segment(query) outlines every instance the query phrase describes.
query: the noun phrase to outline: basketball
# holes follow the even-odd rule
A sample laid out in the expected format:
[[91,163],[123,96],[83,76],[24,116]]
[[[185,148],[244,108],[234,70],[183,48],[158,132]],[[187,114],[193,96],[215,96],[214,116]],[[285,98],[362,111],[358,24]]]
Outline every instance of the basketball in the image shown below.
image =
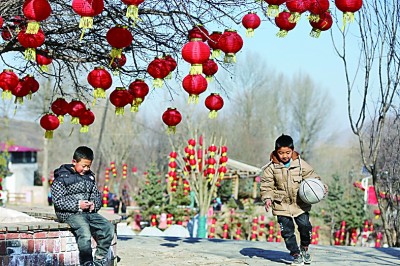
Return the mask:
[[319,179],[313,178],[309,178],[302,181],[298,192],[300,197],[303,202],[310,204],[315,204],[321,201],[324,197],[325,189],[323,184]]

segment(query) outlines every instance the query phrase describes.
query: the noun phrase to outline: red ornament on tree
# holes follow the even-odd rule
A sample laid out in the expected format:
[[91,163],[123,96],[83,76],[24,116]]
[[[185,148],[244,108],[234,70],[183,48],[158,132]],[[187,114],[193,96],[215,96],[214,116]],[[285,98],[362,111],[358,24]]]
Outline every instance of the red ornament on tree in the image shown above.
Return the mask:
[[58,128],[60,123],[56,115],[52,114],[45,114],[40,120],[40,124],[42,128],[46,130],[45,133],[45,138],[48,139],[52,139],[53,137],[53,131]]
[[3,19],[0,15],[0,28],[4,27],[3,26],[3,22],[4,23]]
[[260,18],[256,13],[257,12],[249,12],[249,13],[245,15],[242,19],[242,24],[246,29],[246,36],[249,37],[253,37],[254,35],[254,30],[259,27],[261,23],[261,19]]
[[136,112],[138,112],[139,107],[141,103],[142,103],[149,92],[149,88],[147,84],[142,80],[141,79],[137,79],[129,85],[129,87],[128,91],[132,94],[134,99],[134,103],[132,106],[131,111]]
[[91,71],[88,75],[87,79],[89,84],[94,88],[94,96],[95,102],[97,98],[106,98],[106,93],[105,91],[111,87],[112,83],[112,78],[110,73],[102,67],[95,67],[95,69]]
[[332,24],[333,24],[333,20],[330,14],[330,12],[326,12],[323,14],[319,15],[319,19],[318,22],[314,22],[310,20],[310,25],[313,27],[310,33],[310,36],[313,37],[318,38],[320,35],[321,31],[325,31],[331,28]]
[[321,15],[328,11],[329,7],[329,0],[309,0],[309,7],[308,11],[310,12],[309,20],[314,22],[318,22],[320,15]]
[[288,31],[292,30],[296,25],[296,23],[293,23],[289,21],[289,17],[292,15],[289,12],[285,11],[284,11],[280,13],[279,14],[275,19],[275,22],[278,28],[279,26],[280,30],[276,35],[276,36],[281,37],[285,37],[288,33]]
[[30,91],[30,89],[24,81],[25,80],[21,79],[16,87],[12,90],[12,94],[16,97],[14,103],[17,104],[15,103],[23,104],[23,97],[29,95]]
[[214,31],[209,35],[209,39],[207,39],[207,42],[209,46],[212,50],[212,53],[211,58],[218,58],[220,55],[221,51],[219,46],[218,43],[219,40],[222,35],[222,32],[218,31]]
[[126,57],[124,53],[121,53],[121,57],[119,58],[115,58],[111,65],[111,67],[113,70],[113,75],[117,76],[118,74],[119,76],[119,69],[123,67],[125,65],[127,60]]
[[23,5],[22,10],[25,16],[29,21],[27,26],[26,33],[31,34],[35,34],[38,32],[39,28],[40,27],[39,22],[44,20],[48,18],[52,12],[51,7],[48,1],[46,0],[25,0],[25,1]]
[[115,112],[116,115],[124,115],[124,107],[128,104],[132,103],[133,102],[129,99],[133,99],[132,98],[129,92],[123,87],[117,87],[110,95],[110,102],[116,107]]
[[88,28],[92,28],[93,26],[93,17],[98,15],[103,11],[104,7],[104,1],[102,0],[72,0],[72,8],[77,14],[81,16],[79,27],[80,28],[82,28],[82,33],[80,37],[80,39],[82,39],[86,29]]
[[177,63],[175,59],[170,55],[166,55],[165,54],[164,59],[168,67],[169,71],[169,73],[167,77],[165,78],[171,78],[172,74],[172,72],[176,69],[177,65]]
[[210,110],[209,117],[209,118],[213,119],[217,117],[217,111],[218,111],[223,108],[224,102],[224,101],[222,97],[217,93],[212,93],[206,98],[205,102],[205,106]]
[[163,85],[163,79],[167,77],[170,71],[168,66],[166,62],[163,58],[157,57],[148,65],[147,72],[154,78],[153,82],[153,86],[156,88],[161,88]]
[[347,21],[348,22],[353,22],[354,20],[354,13],[358,11],[362,6],[362,0],[335,0],[335,4],[338,9],[343,12],[343,27],[345,27]]
[[4,41],[10,41],[12,38],[12,36],[10,32],[7,28],[3,28],[1,34],[2,37]]
[[203,63],[203,74],[206,75],[206,79],[209,83],[210,82],[213,80],[213,76],[217,73],[218,69],[218,66],[213,59],[209,59],[207,62]]
[[189,96],[188,103],[198,103],[199,94],[203,93],[207,88],[208,84],[206,79],[200,74],[196,75],[188,75],[183,79],[182,84],[183,87],[185,91],[189,93]]
[[19,79],[17,75],[10,69],[4,69],[0,74],[0,88],[3,89],[2,95],[2,99],[11,99],[12,97],[12,90],[18,85],[19,81]]
[[199,39],[200,39],[204,42],[207,41],[209,34],[208,32],[203,25],[199,24],[200,25],[195,25],[190,31],[189,29],[188,38],[189,41],[196,38]]
[[210,47],[199,39],[194,38],[196,39],[191,39],[190,42],[185,44],[182,49],[182,53],[183,59],[187,62],[191,64],[190,74],[194,75],[197,74],[201,74],[202,72],[202,64],[206,62],[209,59],[210,55]]
[[81,125],[80,133],[87,133],[89,129],[89,125],[90,125],[94,122],[95,118],[95,116],[93,112],[89,109],[85,111],[84,111],[79,118],[79,122]]
[[126,26],[125,26],[118,25],[114,27],[110,29],[109,29],[106,35],[107,42],[112,46],[112,49],[110,54],[111,58],[110,66],[111,66],[115,58],[121,58],[122,50],[132,44],[133,38],[132,34],[131,33],[127,28]]
[[167,132],[168,134],[177,132],[176,131],[176,126],[181,122],[182,118],[182,117],[179,111],[175,108],[169,108],[163,113],[162,118],[163,122],[168,126]]
[[267,11],[266,14],[269,17],[276,17],[279,13],[279,6],[286,2],[286,0],[265,0],[265,1],[268,5]]
[[137,22],[139,16],[138,11],[138,7],[142,2],[143,4],[144,0],[122,0],[122,2],[128,5],[127,11],[126,13],[126,17],[132,19],[136,24],[136,20]]
[[36,34],[28,34],[25,29],[24,29],[19,32],[18,36],[18,40],[21,45],[25,48],[26,48],[24,55],[26,60],[30,60],[35,61],[36,59],[36,48],[40,47],[44,42],[45,40],[45,36],[42,30],[40,28]]
[[49,54],[48,51],[41,51],[37,50],[36,53],[36,61],[37,63],[40,67],[41,71],[46,72],[48,72],[48,65],[50,65],[51,64],[53,59],[52,58]]
[[60,122],[60,124],[63,124],[64,122],[64,117],[67,113],[68,114],[69,107],[69,103],[63,98],[57,98],[53,103],[52,102],[51,109],[58,118]]
[[86,111],[86,107],[84,103],[78,100],[74,99],[69,103],[68,108],[68,112],[71,116],[71,124],[79,124],[79,117]]
[[224,32],[220,38],[218,44],[221,50],[225,53],[224,62],[229,63],[235,63],[236,61],[236,53],[240,51],[243,46],[243,40],[236,30],[228,29],[224,31]]
[[287,0],[286,2],[286,6],[289,11],[291,12],[291,16],[289,18],[289,22],[295,23],[299,21],[302,13],[303,13],[309,9],[309,0]]

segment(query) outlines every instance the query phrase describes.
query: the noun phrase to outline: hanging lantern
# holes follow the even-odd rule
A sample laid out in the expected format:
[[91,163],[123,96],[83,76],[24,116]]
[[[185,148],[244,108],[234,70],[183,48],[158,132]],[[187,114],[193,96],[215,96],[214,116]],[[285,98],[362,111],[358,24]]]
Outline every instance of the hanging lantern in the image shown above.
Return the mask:
[[176,131],[176,126],[181,122],[182,118],[182,117],[179,111],[175,108],[169,108],[163,113],[162,118],[163,122],[168,126],[167,133],[169,134],[173,133],[174,135]]
[[354,21],[354,13],[361,9],[362,5],[362,0],[335,0],[335,4],[338,9],[343,12],[343,27],[345,27],[346,23],[349,22],[351,22],[350,23]]
[[87,77],[88,82],[94,89],[94,104],[97,98],[106,98],[106,93],[105,91],[111,87],[112,83],[112,78],[110,73],[102,67],[95,67],[95,69],[90,72]]
[[224,102],[224,101],[222,97],[217,93],[211,93],[205,100],[205,106],[210,110],[209,117],[211,119],[213,119],[217,117],[217,111],[218,111],[223,108]]
[[236,53],[240,51],[243,46],[243,41],[241,37],[237,32],[236,30],[228,29],[224,31],[224,32],[219,40],[219,46],[221,50],[225,53],[224,62],[229,63],[235,63],[236,61]]
[[51,64],[53,59],[52,58],[48,52],[47,50],[39,52],[39,50],[37,50],[36,53],[36,61],[37,63],[40,67],[41,71],[46,72],[48,72],[48,65],[50,65]]
[[107,42],[112,46],[112,49],[110,54],[111,58],[110,66],[111,66],[115,58],[121,58],[122,50],[127,47],[131,45],[133,40],[133,37],[131,33],[127,28],[126,26],[116,25],[118,26],[113,27],[109,29],[106,35]]
[[375,219],[379,219],[379,218],[381,214],[381,213],[380,209],[375,209],[373,212],[375,216]]
[[153,86],[156,88],[161,88],[163,85],[163,79],[167,77],[169,73],[169,69],[167,64],[163,58],[157,57],[148,65],[147,72],[154,78],[153,82]]
[[0,28],[4,27],[3,26],[4,21],[2,17],[0,15]]
[[172,72],[176,69],[177,65],[177,63],[175,59],[170,55],[166,55],[165,54],[164,59],[167,65],[169,72],[168,76],[165,78],[171,78],[172,76]]
[[36,59],[36,48],[41,46],[44,42],[45,40],[45,36],[42,30],[40,28],[36,34],[27,34],[25,29],[19,32],[18,37],[17,37],[20,44],[26,49],[24,55],[25,55],[25,59],[29,61],[30,60],[35,61]]
[[2,99],[11,99],[12,97],[12,90],[18,85],[19,81],[19,79],[17,75],[10,69],[4,69],[0,74],[0,88],[3,89],[2,95]]
[[269,17],[276,17],[279,13],[279,6],[286,2],[286,0],[265,0],[265,1],[268,5],[267,11],[266,14]]
[[295,23],[299,21],[302,13],[303,13],[309,9],[309,0],[287,0],[286,2],[286,6],[289,11],[290,11],[291,15],[289,18],[289,22]]
[[320,16],[329,10],[329,0],[309,0],[309,6],[308,10],[310,13],[309,17],[308,18],[309,20],[314,22],[318,22]]
[[25,85],[29,87],[30,89],[29,96],[28,94],[28,99],[30,99],[32,98],[32,94],[38,91],[40,86],[37,80],[31,75],[28,75],[23,78]]
[[182,56],[185,61],[191,64],[190,74],[194,75],[197,74],[201,74],[202,72],[202,64],[206,62],[209,59],[210,55],[210,47],[199,39],[191,39],[190,42],[185,44],[182,49]]
[[333,24],[333,20],[330,14],[330,12],[325,12],[325,13],[320,15],[319,18],[318,22],[309,21],[310,25],[313,27],[310,33],[310,36],[313,37],[318,38],[320,35],[321,31],[325,31],[331,28],[332,24]]
[[103,11],[104,7],[104,1],[102,0],[72,0],[72,8],[77,14],[81,16],[80,22],[79,24],[79,28],[82,28],[82,32],[80,37],[80,41],[82,39],[86,29],[91,29],[93,26],[93,17],[98,15]]
[[52,139],[53,137],[53,131],[58,128],[60,123],[56,115],[52,114],[45,114],[40,120],[40,124],[42,128],[46,130],[45,133],[45,138],[48,139]]
[[132,103],[132,97],[130,97],[130,93],[123,87],[118,87],[111,93],[109,98],[111,103],[116,107],[115,112],[116,115],[124,115],[124,107],[128,104]]
[[85,111],[84,111],[79,118],[79,122],[81,125],[80,133],[87,133],[89,129],[89,125],[90,125],[94,122],[95,118],[95,116],[93,112],[89,109]]
[[259,27],[261,23],[261,19],[260,18],[256,13],[257,12],[249,12],[249,13],[245,15],[242,19],[242,24],[246,29],[246,36],[249,37],[253,37],[254,35],[254,30]]
[[78,100],[74,99],[68,104],[68,114],[71,115],[71,124],[79,124],[79,117],[86,111],[86,107],[84,103]]
[[39,22],[44,20],[48,18],[52,12],[51,7],[48,1],[46,0],[25,0],[24,4],[23,5],[22,10],[26,18],[29,20],[28,25],[26,31],[27,34],[35,34],[38,32],[40,25],[39,27]]
[[188,39],[189,41],[193,39],[200,39],[204,42],[207,41],[209,34],[205,27],[203,25],[199,24],[194,26],[193,27],[188,33]]
[[282,11],[276,18],[275,16],[275,23],[280,29],[280,30],[276,35],[276,36],[281,37],[285,37],[288,33],[288,31],[292,30],[296,25],[296,23],[293,23],[289,21],[289,17],[292,15],[288,12],[286,11]]
[[21,79],[16,87],[11,91],[14,96],[16,97],[14,102],[15,104],[20,103],[18,104],[23,104],[23,97],[24,97],[30,94],[30,90],[29,86],[26,85],[23,79]]
[[126,13],[126,17],[133,20],[135,24],[138,19],[139,16],[138,11],[138,7],[142,2],[143,4],[144,0],[122,0],[122,2],[128,5],[127,11]]
[[64,122],[64,117],[67,113],[68,114],[69,107],[69,103],[63,98],[57,98],[51,105],[51,109],[54,114],[57,115],[58,118],[60,122],[60,124],[63,124]]
[[200,74],[196,74],[198,75],[188,75],[183,79],[182,84],[183,87],[185,91],[189,93],[189,96],[188,103],[198,103],[199,94],[203,93],[207,88],[208,84],[206,79]]
[[1,34],[3,40],[6,41],[10,41],[12,38],[12,36],[10,32],[7,28],[3,28]]
[[213,76],[217,73],[218,69],[218,66],[213,59],[209,59],[207,62],[203,63],[203,73],[206,77],[206,79],[209,83],[210,82],[213,80]]
[[207,39],[207,42],[209,46],[212,50],[212,53],[211,58],[218,58],[220,55],[221,51],[219,46],[218,43],[219,40],[222,35],[222,32],[218,31],[214,31],[209,35],[209,39]]
[[134,103],[132,106],[131,111],[134,112],[138,112],[139,107],[149,92],[149,88],[147,84],[142,80],[141,79],[137,79],[129,85],[129,87],[128,91],[132,94],[134,99]]
[[125,54],[123,53],[121,53],[121,57],[119,58],[115,58],[111,65],[111,67],[113,70],[113,75],[117,76],[118,74],[119,76],[119,69],[120,69],[125,65],[127,60]]

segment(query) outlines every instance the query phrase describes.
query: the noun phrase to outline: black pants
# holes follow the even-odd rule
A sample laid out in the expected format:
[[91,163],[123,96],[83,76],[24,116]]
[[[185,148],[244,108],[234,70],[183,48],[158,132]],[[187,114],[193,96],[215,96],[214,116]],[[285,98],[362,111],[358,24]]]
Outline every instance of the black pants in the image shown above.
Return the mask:
[[296,217],[278,216],[278,222],[280,226],[282,236],[285,242],[287,248],[290,252],[291,255],[297,254],[301,253],[296,239],[294,222],[296,222],[300,236],[300,242],[301,246],[305,247],[309,246],[311,242],[312,230],[312,226],[309,220],[309,213],[307,212]]

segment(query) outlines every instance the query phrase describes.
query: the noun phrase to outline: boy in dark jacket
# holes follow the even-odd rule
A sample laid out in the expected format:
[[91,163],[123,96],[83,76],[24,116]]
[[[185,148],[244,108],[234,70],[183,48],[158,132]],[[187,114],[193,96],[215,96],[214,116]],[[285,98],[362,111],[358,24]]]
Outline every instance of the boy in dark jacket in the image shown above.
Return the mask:
[[[108,251],[114,236],[114,226],[104,217],[97,213],[101,207],[101,194],[96,185],[94,173],[90,169],[94,156],[92,150],[85,146],[80,146],[75,151],[73,157],[72,164],[64,164],[54,171],[54,180],[51,189],[52,198],[56,214],[59,222],[64,222],[70,225],[76,238],[79,250],[81,265],[87,266],[92,265],[106,265]],[[94,259],[92,255],[91,240],[92,234],[96,236],[97,246]]]

